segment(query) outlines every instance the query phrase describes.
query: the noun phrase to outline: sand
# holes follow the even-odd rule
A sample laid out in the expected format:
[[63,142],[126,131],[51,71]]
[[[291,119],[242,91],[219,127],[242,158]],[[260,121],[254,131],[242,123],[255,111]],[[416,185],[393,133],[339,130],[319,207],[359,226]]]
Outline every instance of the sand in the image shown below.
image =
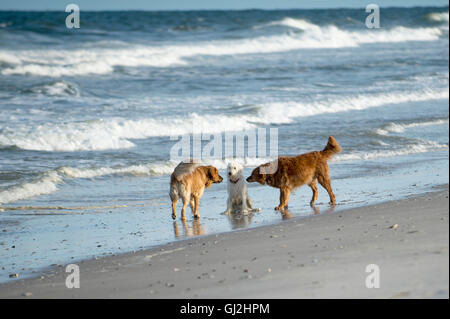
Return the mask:
[[[0,285],[0,298],[449,298],[449,202],[447,185],[441,189],[421,196],[343,211],[338,210],[304,218],[293,218],[274,225],[182,240],[153,249],[79,262],[80,272],[80,288],[68,289],[65,284],[67,274],[64,266],[54,267],[38,278],[18,280]],[[366,273],[366,266],[375,263],[379,268],[379,288],[366,288],[366,277],[374,273]]]

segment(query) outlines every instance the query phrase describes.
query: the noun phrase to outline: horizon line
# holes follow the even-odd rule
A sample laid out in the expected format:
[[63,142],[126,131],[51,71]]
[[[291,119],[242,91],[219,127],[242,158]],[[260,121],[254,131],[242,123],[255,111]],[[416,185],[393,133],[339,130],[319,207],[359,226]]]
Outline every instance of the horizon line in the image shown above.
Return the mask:
[[[328,7],[306,8],[252,8],[228,9],[224,8],[220,9],[204,8],[206,9],[82,9],[81,7],[79,8],[85,12],[112,12],[131,11],[154,12],[170,12],[193,11],[279,11],[302,10],[340,10],[344,9],[349,10],[365,9],[364,5],[363,7],[354,7]],[[450,5],[445,5],[441,6],[437,5],[415,5],[411,6],[380,6],[380,9],[385,9],[406,8],[410,9],[415,8],[448,8]],[[54,9],[0,9],[0,12],[4,11],[15,12],[64,12],[65,7],[60,10]]]

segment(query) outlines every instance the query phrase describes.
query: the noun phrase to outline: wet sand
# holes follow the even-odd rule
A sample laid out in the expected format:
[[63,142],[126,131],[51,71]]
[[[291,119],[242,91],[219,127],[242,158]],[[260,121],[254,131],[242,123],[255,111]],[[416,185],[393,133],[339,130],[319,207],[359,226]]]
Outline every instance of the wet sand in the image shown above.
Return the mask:
[[[80,262],[80,288],[68,289],[65,284],[67,274],[63,266],[53,268],[39,278],[18,280],[0,285],[0,298],[449,298],[449,213],[448,184],[440,190],[416,197],[348,210],[327,211],[315,216],[289,219],[278,224],[214,235],[195,237],[152,249]],[[366,288],[366,267],[369,263],[378,265],[380,273],[380,288]]]

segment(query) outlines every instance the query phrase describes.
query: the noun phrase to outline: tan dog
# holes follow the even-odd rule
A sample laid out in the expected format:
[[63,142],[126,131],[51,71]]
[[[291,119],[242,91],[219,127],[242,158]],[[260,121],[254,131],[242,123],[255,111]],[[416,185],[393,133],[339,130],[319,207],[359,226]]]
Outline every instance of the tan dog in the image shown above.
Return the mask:
[[[288,207],[288,202],[291,191],[305,184],[309,185],[313,191],[313,195],[310,204],[312,207],[318,196],[318,190],[316,184],[316,180],[326,189],[329,195],[331,205],[335,205],[335,196],[331,187],[331,181],[329,175],[329,168],[327,160],[335,154],[341,151],[341,148],[333,136],[328,138],[328,143],[322,151],[316,151],[292,157],[279,157],[277,162],[267,163],[255,168],[252,172],[251,176],[247,178],[247,182],[257,182],[263,185],[267,185],[280,189],[280,202],[279,206],[275,207],[275,210],[282,210]],[[270,174],[265,172],[273,166],[277,164],[277,170]]]
[[195,218],[199,218],[199,203],[205,188],[210,188],[213,183],[219,183],[223,180],[216,167],[210,166],[201,166],[197,163],[191,163],[181,162],[175,169],[171,176],[170,187],[170,196],[172,203],[172,218],[176,220],[176,208],[177,202],[180,196],[183,202],[182,213],[181,217],[184,221],[186,207],[189,202],[191,210]]

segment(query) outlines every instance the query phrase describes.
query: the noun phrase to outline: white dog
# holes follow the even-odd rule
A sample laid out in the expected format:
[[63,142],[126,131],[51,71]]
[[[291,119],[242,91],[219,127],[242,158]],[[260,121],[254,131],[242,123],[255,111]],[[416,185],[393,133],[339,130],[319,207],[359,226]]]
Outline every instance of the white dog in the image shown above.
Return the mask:
[[260,211],[260,209],[254,209],[252,203],[251,199],[248,197],[246,181],[243,175],[243,167],[237,163],[233,162],[228,164],[227,171],[227,184],[228,192],[227,209],[223,214],[238,213],[247,214],[256,211]]

